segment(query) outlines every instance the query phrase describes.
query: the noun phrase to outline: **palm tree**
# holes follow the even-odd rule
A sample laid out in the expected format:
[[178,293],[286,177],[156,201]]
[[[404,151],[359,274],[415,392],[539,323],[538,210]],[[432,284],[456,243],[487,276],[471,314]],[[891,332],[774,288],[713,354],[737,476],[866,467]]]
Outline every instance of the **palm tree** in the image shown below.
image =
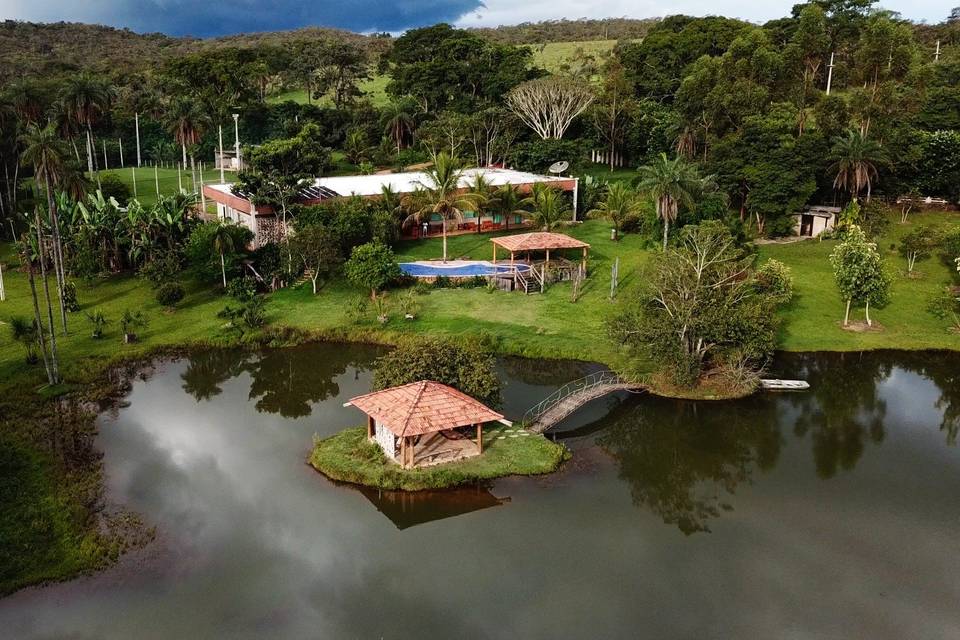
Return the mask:
[[15,112],[17,117],[24,126],[39,122],[45,107],[43,92],[35,82],[27,80],[22,80],[11,85],[6,92],[9,101]]
[[226,223],[220,223],[215,230],[213,237],[213,247],[220,257],[223,287],[227,288],[227,283],[225,267],[225,254],[234,250],[234,245],[233,236],[231,232],[230,225]]
[[462,210],[475,206],[473,200],[462,192],[459,185],[462,174],[459,161],[442,151],[434,159],[433,166],[426,170],[426,182],[417,181],[415,185],[418,189],[406,197],[406,205],[413,211],[404,222],[404,225],[427,222],[436,214],[442,218],[443,250],[443,262],[447,261],[447,221],[451,219],[462,220]]
[[[183,167],[186,168],[187,156],[187,145],[192,146],[198,143],[209,120],[198,104],[189,98],[184,97],[173,101],[167,114],[167,125],[168,129],[176,141],[182,148]],[[193,164],[193,158],[191,154],[191,171]]]
[[[60,383],[56,336],[53,327],[53,318],[45,267],[45,255],[42,238],[39,229],[39,215],[35,209],[37,226],[37,243],[35,247],[29,234],[25,234],[21,237],[20,248],[23,264],[27,266],[29,284],[32,298],[35,324],[39,333],[39,342],[49,385],[54,385]],[[50,341],[51,349],[48,357],[46,342],[46,329],[43,322],[38,299],[35,280],[35,262],[39,263],[44,286],[50,329]]]
[[658,218],[663,222],[663,249],[666,250],[670,223],[675,221],[681,206],[693,206],[695,199],[712,185],[712,176],[701,177],[696,166],[679,156],[671,160],[662,152],[654,161],[639,168],[638,187],[640,191],[649,195],[654,201]]
[[383,108],[381,117],[384,124],[384,131],[396,144],[397,153],[400,152],[405,136],[412,135],[415,125],[413,103],[408,100],[391,101]]
[[522,195],[518,187],[512,184],[507,184],[500,187],[496,193],[496,199],[497,209],[500,214],[504,216],[506,229],[509,229],[510,218],[514,216],[525,218],[530,218],[531,213],[526,207],[530,201]]
[[596,209],[590,211],[587,215],[596,215],[608,219],[614,226],[614,239],[618,240],[621,227],[626,220],[633,216],[639,215],[642,209],[642,205],[637,193],[624,182],[616,182],[609,186],[606,200],[598,205]]
[[856,198],[865,187],[866,189],[866,200],[870,201],[872,182],[878,178],[877,165],[885,163],[887,159],[883,148],[875,141],[866,137],[858,129],[851,129],[846,137],[836,138],[831,154],[832,164],[831,171],[835,172],[834,189],[847,189],[852,198]]
[[[69,154],[59,137],[54,126],[50,125],[42,129],[35,125],[30,125],[26,133],[21,138],[24,148],[20,161],[33,165],[36,179],[44,183],[53,238],[53,255],[56,274],[62,322],[64,334],[67,334],[67,321],[63,295],[65,283],[65,276],[59,222],[53,189],[53,185],[63,177],[66,171],[65,157]],[[37,233],[42,235],[42,228],[39,222],[39,212]]]
[[76,123],[86,129],[87,137],[87,161],[89,174],[94,176],[93,139],[92,128],[95,123],[108,112],[115,96],[113,87],[90,73],[83,73],[66,80],[60,96],[64,109]]
[[550,232],[564,220],[569,219],[572,215],[572,209],[568,208],[560,191],[549,186],[545,183],[535,183],[529,200],[534,204],[533,219],[534,223],[539,229]]
[[474,177],[473,181],[468,185],[468,194],[474,204],[477,222],[477,233],[481,234],[481,224],[483,216],[486,211],[495,210],[498,205],[498,193],[489,180],[485,177],[483,173],[477,173]]
[[26,318],[21,316],[12,316],[9,322],[11,338],[15,341],[21,343],[26,353],[25,360],[27,364],[34,364],[38,362],[37,349],[40,337],[37,325],[35,320]]

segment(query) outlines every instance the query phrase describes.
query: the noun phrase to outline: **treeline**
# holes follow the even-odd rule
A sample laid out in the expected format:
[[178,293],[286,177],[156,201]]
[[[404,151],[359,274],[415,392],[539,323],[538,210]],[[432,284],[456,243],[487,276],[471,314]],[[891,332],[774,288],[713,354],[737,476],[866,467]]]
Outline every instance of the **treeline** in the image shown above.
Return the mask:
[[507,25],[494,28],[471,28],[470,31],[496,42],[507,44],[536,44],[554,42],[605,40],[632,40],[644,38],[649,31],[660,19],[656,18],[633,19],[627,18],[617,18],[595,19],[581,18],[573,20],[555,20],[536,22],[527,22],[516,25]]

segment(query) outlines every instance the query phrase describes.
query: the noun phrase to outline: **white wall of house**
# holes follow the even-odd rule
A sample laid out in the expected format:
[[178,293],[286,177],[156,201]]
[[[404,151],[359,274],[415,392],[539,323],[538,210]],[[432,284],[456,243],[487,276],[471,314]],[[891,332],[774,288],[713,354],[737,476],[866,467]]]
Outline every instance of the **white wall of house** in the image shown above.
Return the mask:
[[375,432],[374,439],[384,452],[387,457],[391,459],[396,459],[395,453],[396,449],[396,436],[386,427],[379,423],[375,423]]

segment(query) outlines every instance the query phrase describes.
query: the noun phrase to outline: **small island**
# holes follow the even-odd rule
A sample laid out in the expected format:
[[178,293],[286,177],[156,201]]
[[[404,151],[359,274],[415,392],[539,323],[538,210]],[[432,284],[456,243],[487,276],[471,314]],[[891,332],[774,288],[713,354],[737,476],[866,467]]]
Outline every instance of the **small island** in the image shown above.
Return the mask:
[[346,405],[356,407],[367,415],[367,427],[351,428],[328,438],[316,440],[309,463],[330,479],[384,489],[411,491],[444,488],[512,475],[534,475],[554,472],[569,456],[568,449],[541,436],[514,426],[501,415],[480,402],[445,384],[428,380],[422,380],[353,397]]

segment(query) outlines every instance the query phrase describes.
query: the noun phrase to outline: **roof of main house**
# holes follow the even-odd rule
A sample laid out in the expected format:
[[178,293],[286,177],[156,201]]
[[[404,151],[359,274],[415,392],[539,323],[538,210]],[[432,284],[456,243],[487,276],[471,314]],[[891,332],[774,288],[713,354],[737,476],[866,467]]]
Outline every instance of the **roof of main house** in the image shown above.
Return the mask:
[[476,400],[451,387],[434,381],[423,380],[416,382],[354,397],[344,406],[354,406],[373,418],[397,436],[411,436],[441,431],[458,427],[502,420],[503,416]]
[[587,248],[589,244],[564,234],[545,232],[528,233],[497,237],[490,240],[495,244],[513,252],[524,251],[536,251],[543,250]]
[[[399,194],[411,193],[423,185],[429,185],[430,181],[427,173],[418,171],[367,175],[339,176],[317,178],[313,184],[303,189],[297,199],[306,203],[314,203],[331,198],[354,196],[380,196],[384,186]],[[572,189],[574,180],[570,178],[542,175],[514,170],[491,167],[463,169],[458,186],[467,189],[477,176],[482,175],[494,187],[510,184],[527,186],[537,183],[555,183],[563,189]],[[206,194],[220,202],[231,204],[225,201],[230,195],[245,200],[249,200],[249,194],[240,193],[234,194],[232,184],[212,184],[205,186]]]

